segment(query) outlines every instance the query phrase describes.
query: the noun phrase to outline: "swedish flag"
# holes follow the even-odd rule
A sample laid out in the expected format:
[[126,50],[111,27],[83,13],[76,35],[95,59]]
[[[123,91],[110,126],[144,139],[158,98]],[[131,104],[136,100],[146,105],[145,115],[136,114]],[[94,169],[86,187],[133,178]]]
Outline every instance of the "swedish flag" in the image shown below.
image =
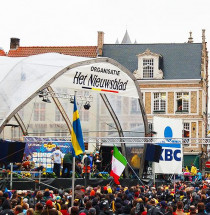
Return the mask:
[[78,110],[77,111],[76,99],[74,95],[74,104],[73,121],[73,126],[71,134],[73,148],[76,155],[78,155],[82,154],[85,150],[85,148],[84,144],[82,131],[80,122]]

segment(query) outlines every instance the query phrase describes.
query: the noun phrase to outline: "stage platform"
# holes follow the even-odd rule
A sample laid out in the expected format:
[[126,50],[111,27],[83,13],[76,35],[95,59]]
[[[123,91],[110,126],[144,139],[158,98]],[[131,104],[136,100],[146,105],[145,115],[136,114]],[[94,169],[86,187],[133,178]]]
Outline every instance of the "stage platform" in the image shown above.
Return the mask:
[[[62,188],[64,189],[71,188],[72,184],[72,179],[70,178],[44,178],[40,180],[41,184],[40,182],[39,184],[39,180],[34,180],[23,179],[13,178],[12,184],[12,188],[11,186],[11,182],[9,178],[5,178],[0,180],[0,189],[9,188],[7,189],[24,190],[33,190],[38,189],[43,190],[47,188],[51,189],[56,188]],[[92,178],[87,181],[87,186],[89,185],[93,187],[100,185],[100,186],[104,186],[110,183],[114,185],[113,179]],[[126,179],[121,179],[119,180],[121,185],[123,186],[127,186],[129,187],[137,185],[137,184],[142,185],[140,181],[137,179],[132,179],[128,178]],[[155,182],[157,187],[163,184],[169,184],[170,182],[164,180],[158,179],[157,178]],[[76,178],[75,181],[75,185],[85,185],[85,181],[84,178]],[[143,179],[142,182],[146,185],[153,186],[153,180],[149,179]]]
[[[70,178],[48,178],[44,179],[41,179],[40,185],[38,180],[32,181],[25,179],[13,179],[12,184],[12,189],[19,190],[30,190],[39,189],[43,190],[47,188],[52,189],[51,186],[59,189],[60,188],[71,188],[72,184],[72,179]],[[87,181],[87,185],[94,187],[98,186],[96,185],[104,186],[112,182],[113,184],[113,179],[104,179],[96,178],[94,179],[90,179]],[[141,183],[136,179],[121,179],[120,182],[122,186],[133,186]],[[10,179],[1,179],[0,182],[0,189],[6,188],[11,189],[10,186]],[[82,178],[79,178],[75,179],[75,185],[85,185],[85,180]]]

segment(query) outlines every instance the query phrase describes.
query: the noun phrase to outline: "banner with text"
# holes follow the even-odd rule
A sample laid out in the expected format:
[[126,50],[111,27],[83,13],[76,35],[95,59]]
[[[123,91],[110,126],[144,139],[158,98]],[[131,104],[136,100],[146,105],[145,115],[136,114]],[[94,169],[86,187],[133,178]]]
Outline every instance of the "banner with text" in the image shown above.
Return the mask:
[[157,143],[158,144],[162,146],[162,150],[161,157],[159,163],[153,163],[153,169],[155,173],[172,174],[181,174],[182,172],[182,166],[183,158],[182,145],[180,141],[173,138],[182,138],[182,133],[183,127],[182,120],[180,119],[176,119],[160,117],[154,117],[153,120],[154,127],[154,131],[157,133],[156,137],[159,138],[164,138]]
[[[69,70],[65,73],[63,75],[62,81],[66,81],[70,84],[72,89],[77,89],[90,91],[94,91],[100,93],[107,93],[116,94],[122,96],[130,97],[135,98],[139,98],[137,89],[134,82],[130,76],[120,69],[112,64],[103,62],[104,63],[97,63],[89,65],[82,66],[72,69]],[[56,82],[58,81],[60,80],[56,80]]]

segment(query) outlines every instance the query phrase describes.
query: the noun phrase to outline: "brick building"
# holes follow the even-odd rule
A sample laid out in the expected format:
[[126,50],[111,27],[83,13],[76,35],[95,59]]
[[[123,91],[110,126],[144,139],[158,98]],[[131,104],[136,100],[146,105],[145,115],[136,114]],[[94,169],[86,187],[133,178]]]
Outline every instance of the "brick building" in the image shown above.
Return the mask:
[[[102,50],[101,56],[108,57],[114,59],[130,70],[136,77],[138,79],[142,94],[148,120],[152,130],[153,117],[157,116],[182,119],[183,123],[183,137],[188,138],[205,138],[207,134],[207,128],[208,122],[207,118],[208,104],[208,55],[205,37],[205,30],[202,30],[202,43],[193,43],[192,33],[191,32],[187,42],[183,43],[160,44],[156,43],[152,44],[137,44],[136,41],[132,44],[127,30],[121,44],[102,44],[102,47],[97,47]],[[201,145],[192,144],[184,147],[185,155],[188,155],[185,160],[187,164],[194,161],[196,156],[201,153],[203,149]],[[103,35],[101,32],[99,40],[104,41]]]

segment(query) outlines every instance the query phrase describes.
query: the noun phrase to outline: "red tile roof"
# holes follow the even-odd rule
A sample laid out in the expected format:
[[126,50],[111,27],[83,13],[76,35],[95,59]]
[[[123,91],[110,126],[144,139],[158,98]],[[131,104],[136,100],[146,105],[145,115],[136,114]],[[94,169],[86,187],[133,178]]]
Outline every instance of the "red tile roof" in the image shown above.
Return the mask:
[[40,46],[42,47],[19,47],[18,49],[14,50],[10,50],[8,54],[9,57],[25,57],[33,55],[41,54],[46,53],[52,53],[54,52],[63,54],[68,55],[74,56],[89,57],[93,58],[97,56],[97,46],[72,46],[50,47],[46,47]]
[[0,48],[0,56],[6,56],[6,53],[2,50]]

